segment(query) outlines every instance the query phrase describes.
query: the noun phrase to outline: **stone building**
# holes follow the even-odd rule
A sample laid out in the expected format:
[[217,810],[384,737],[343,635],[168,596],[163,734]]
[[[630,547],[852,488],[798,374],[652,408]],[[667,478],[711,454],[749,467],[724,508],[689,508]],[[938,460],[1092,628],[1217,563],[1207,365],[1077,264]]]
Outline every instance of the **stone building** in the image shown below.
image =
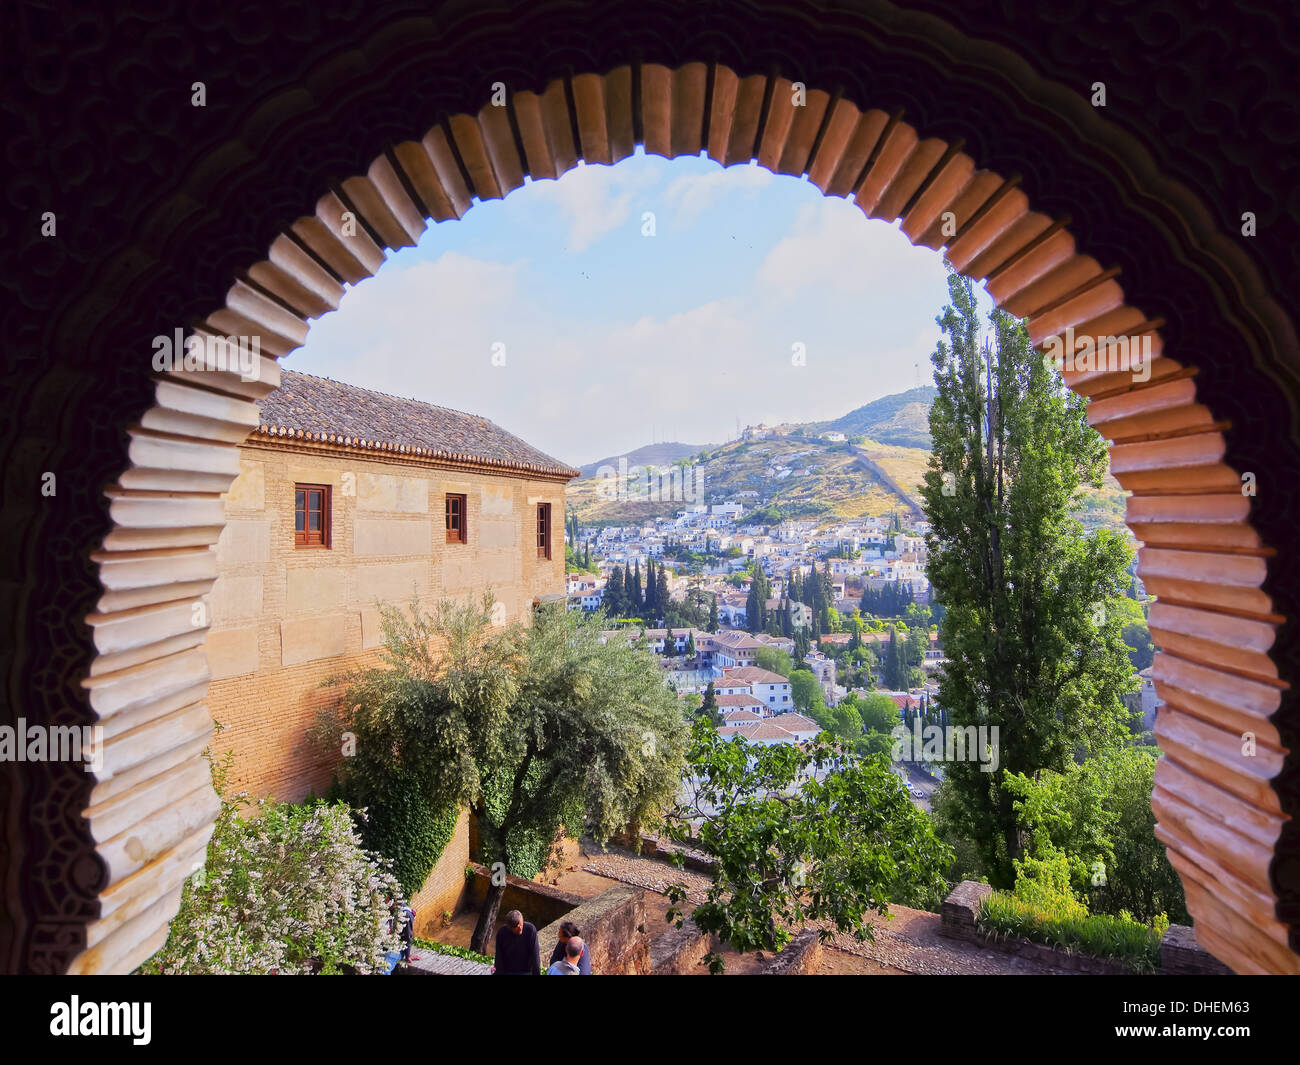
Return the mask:
[[333,762],[309,748],[304,735],[334,692],[321,682],[351,668],[377,662],[382,639],[377,602],[406,605],[415,596],[426,606],[442,598],[476,598],[491,589],[501,623],[527,618],[537,600],[564,594],[564,485],[578,473],[483,418],[287,370],[280,388],[261,401],[260,423],[240,446],[239,475],[223,498],[226,524],[216,548],[218,578],[210,596],[211,628],[206,644],[212,677],[209,705],[213,719],[227,727],[219,742],[234,753],[233,787],[294,802],[328,787]]

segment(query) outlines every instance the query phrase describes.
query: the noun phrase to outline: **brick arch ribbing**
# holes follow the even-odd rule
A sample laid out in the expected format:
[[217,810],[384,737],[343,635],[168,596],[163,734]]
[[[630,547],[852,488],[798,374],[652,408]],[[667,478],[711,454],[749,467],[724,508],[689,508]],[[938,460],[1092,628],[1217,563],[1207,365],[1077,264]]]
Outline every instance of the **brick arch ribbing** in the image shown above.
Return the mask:
[[[1156,731],[1163,750],[1154,799],[1160,834],[1183,881],[1202,944],[1240,971],[1300,971],[1276,910],[1269,869],[1284,817],[1271,783],[1288,752],[1271,722],[1285,686],[1268,654],[1281,619],[1263,588],[1270,552],[1252,528],[1238,473],[1225,463],[1225,429],[1197,399],[1194,373],[1163,352],[1159,322],[1126,303],[1116,272],[1077,249],[1066,221],[1035,212],[1014,178],[984,170],[954,142],[924,135],[901,118],[814,88],[794,107],[791,81],[777,75],[739,76],[725,65],[698,62],[672,69],[648,62],[554,80],[542,92],[514,91],[505,106],[454,115],[378,156],[365,173],[343,180],[275,240],[265,259],[251,266],[197,331],[260,336],[265,362],[255,383],[222,373],[161,375],[152,407],[130,431],[129,468],[109,492],[113,529],[96,558],[106,595],[90,622],[97,654],[86,683],[94,710],[108,723],[108,768],[85,811],[109,879],[75,971],[128,969],[157,949],[184,879],[201,859],[215,806],[200,753],[208,736],[203,628],[193,625],[193,609],[216,577],[211,551],[223,521],[220,495],[238,471],[237,445],[257,422],[256,401],[279,380],[276,361],[305,342],[309,320],[336,308],[344,288],[378,271],[388,249],[414,245],[430,220],[460,219],[477,199],[500,198],[532,178],[558,178],[582,161],[611,164],[636,148],[670,157],[705,152],[723,166],[752,160],[779,174],[804,175],[827,195],[848,196],[870,217],[896,221],[914,243],[941,250],[963,274],[984,281],[997,304],[1026,320],[1036,345],[1072,326],[1078,335],[1150,337],[1155,360],[1149,383],[1105,371],[1067,373],[1070,387],[1091,398],[1089,420],[1112,441],[1112,472],[1132,495],[1127,520],[1144,544],[1139,572],[1158,601],[1151,613],[1158,689],[1166,704]],[[1239,737],[1247,730],[1258,736],[1258,755],[1244,758]],[[941,235],[946,211],[956,220],[955,236]],[[358,219],[355,233],[344,236],[344,212]]]

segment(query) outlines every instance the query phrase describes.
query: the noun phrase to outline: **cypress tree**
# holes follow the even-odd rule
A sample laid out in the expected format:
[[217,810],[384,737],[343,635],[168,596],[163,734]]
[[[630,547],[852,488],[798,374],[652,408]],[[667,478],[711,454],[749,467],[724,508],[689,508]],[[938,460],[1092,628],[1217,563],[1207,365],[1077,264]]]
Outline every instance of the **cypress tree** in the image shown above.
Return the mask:
[[603,602],[607,613],[610,618],[616,618],[624,616],[626,612],[626,599],[624,589],[624,581],[622,567],[615,565],[611,571],[606,586]]
[[635,570],[627,588],[627,594],[630,613],[636,615],[643,613],[644,601],[642,591],[639,558],[635,564]]

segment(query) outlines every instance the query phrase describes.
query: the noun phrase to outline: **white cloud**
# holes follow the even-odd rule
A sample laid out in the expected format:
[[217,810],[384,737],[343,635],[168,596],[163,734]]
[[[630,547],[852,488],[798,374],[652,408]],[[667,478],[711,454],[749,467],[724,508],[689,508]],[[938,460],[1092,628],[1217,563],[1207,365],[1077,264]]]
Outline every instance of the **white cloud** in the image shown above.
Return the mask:
[[844,200],[829,197],[800,207],[790,234],[777,243],[767,255],[758,272],[758,281],[790,293],[813,285],[845,293],[861,293],[887,286],[897,289],[938,284],[938,292],[943,292],[944,269],[940,257],[931,249],[913,246],[904,234],[882,221],[868,219],[858,208]]
[[692,223],[711,206],[723,199],[730,199],[742,194],[752,195],[770,184],[774,176],[770,171],[753,165],[732,167],[698,174],[688,174],[674,180],[665,191],[665,200],[676,209],[678,224],[684,226]]
[[581,164],[559,180],[530,183],[530,208],[550,204],[560,209],[569,225],[568,250],[576,252],[585,250],[601,237],[625,224],[644,193],[657,179],[657,174],[623,168]]

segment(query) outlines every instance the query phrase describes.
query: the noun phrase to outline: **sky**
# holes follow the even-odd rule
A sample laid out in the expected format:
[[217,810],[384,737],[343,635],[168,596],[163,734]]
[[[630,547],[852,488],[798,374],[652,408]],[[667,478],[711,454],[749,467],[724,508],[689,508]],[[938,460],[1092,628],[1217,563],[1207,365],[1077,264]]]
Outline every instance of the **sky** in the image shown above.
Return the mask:
[[665,439],[700,445],[734,439],[737,425],[829,420],[882,396],[931,382],[930,356],[940,335],[935,320],[948,295],[940,255],[912,245],[894,224],[871,220],[847,201],[826,197],[806,180],[774,175],[751,164],[724,169],[705,157],[664,158],[638,154],[613,166],[583,165],[557,180],[530,181],[503,200],[477,202],[463,219],[430,225],[417,246],[392,253],[376,276],[348,289],[338,310],[312,323],[306,345],[283,361],[286,367],[487,417],[551,455],[576,466]]

